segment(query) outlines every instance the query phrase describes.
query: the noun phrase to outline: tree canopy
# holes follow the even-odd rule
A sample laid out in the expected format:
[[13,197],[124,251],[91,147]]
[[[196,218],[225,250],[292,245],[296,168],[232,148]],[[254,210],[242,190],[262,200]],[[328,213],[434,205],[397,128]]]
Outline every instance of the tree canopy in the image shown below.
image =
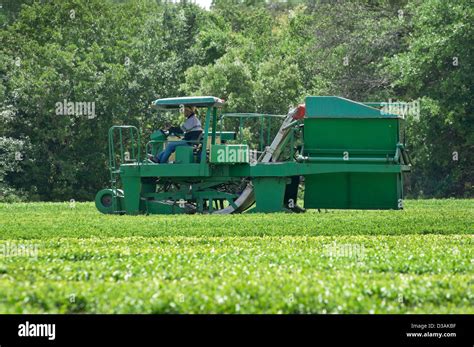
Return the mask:
[[[97,0],[32,0],[8,3],[1,8],[0,87],[0,200],[91,200],[97,190],[107,185],[107,129],[114,124],[133,124],[147,134],[169,120],[157,117],[148,105],[157,98],[185,95],[214,95],[227,101],[225,111],[242,112],[286,113],[290,105],[301,103],[306,95],[337,95],[360,101],[420,101],[421,109],[419,116],[408,116],[406,134],[415,167],[407,182],[409,196],[473,196],[472,178],[474,170],[472,152],[474,144],[473,117],[474,8],[470,0],[447,1],[435,0],[286,1],[245,1],[215,0],[210,10],[205,10],[190,2],[169,3],[152,0],[127,1]],[[95,110],[93,117],[75,114],[57,114],[58,103],[71,102],[94,102]]]

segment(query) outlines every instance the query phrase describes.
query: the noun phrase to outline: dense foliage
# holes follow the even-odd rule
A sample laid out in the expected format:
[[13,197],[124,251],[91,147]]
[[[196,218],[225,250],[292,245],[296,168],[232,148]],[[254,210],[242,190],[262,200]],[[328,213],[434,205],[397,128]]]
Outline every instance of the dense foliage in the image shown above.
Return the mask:
[[474,201],[457,199],[427,200],[408,200],[404,211],[334,211],[323,213],[312,211],[305,214],[277,214],[138,216],[116,216],[99,214],[92,203],[28,203],[0,204],[0,312],[5,313],[426,313],[474,313],[473,272],[472,265],[473,247]]
[[[248,1],[244,4],[233,1],[215,0],[210,12],[190,3],[167,4],[152,0],[129,1],[97,0],[28,0],[8,2],[1,8],[0,87],[0,200],[12,200],[26,196],[33,200],[91,200],[97,190],[107,185],[107,129],[114,124],[131,124],[139,126],[145,134],[171,120],[150,110],[149,103],[156,98],[193,94],[217,95],[227,101],[226,111],[285,113],[290,105],[302,102],[306,95],[338,95],[361,101],[421,100],[421,115],[407,118],[407,137],[414,163],[414,171],[407,182],[411,196],[472,196],[473,150],[473,73],[474,8],[470,0],[447,1],[431,0],[290,1],[286,2]],[[68,102],[95,102],[94,116],[59,114],[57,103]]]

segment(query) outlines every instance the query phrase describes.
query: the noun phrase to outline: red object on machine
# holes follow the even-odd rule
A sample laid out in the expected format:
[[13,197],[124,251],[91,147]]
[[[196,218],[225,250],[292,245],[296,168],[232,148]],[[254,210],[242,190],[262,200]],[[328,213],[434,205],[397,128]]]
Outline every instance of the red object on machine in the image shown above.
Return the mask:
[[304,118],[305,112],[305,104],[301,104],[296,107],[294,114],[292,118],[295,120],[298,120]]

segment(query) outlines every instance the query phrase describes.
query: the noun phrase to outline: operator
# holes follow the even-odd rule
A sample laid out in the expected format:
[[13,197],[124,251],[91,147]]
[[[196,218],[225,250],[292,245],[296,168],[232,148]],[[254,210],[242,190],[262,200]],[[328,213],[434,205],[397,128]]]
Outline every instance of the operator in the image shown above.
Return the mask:
[[184,136],[183,140],[177,141],[168,142],[165,149],[154,157],[150,157],[150,161],[151,160],[156,163],[167,163],[170,156],[175,151],[178,146],[187,146],[193,144],[187,141],[194,141],[198,140],[203,131],[202,126],[200,121],[196,115],[197,112],[196,107],[186,106],[184,109],[184,113],[187,120],[181,125],[180,130],[184,131]]

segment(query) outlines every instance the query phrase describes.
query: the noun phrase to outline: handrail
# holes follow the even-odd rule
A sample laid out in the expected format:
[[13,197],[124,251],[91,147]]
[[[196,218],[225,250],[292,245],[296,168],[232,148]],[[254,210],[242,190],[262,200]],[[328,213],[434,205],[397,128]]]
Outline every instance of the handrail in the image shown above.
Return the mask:
[[[335,157],[307,156],[299,155],[296,160],[301,163],[302,162],[307,162],[311,163],[320,162],[339,162],[352,163],[356,162],[359,163],[363,162],[374,163],[388,163],[395,164],[400,163],[400,159],[402,154],[403,145],[399,143],[396,146],[395,153],[393,157],[389,156],[387,153],[385,157],[346,157],[348,158],[340,157]],[[378,153],[373,153],[377,150],[373,150],[372,153],[368,150],[354,150],[350,153],[358,152],[360,154],[380,154],[384,152],[379,150]],[[326,150],[325,152],[328,154],[334,154],[334,150]],[[321,149],[319,152],[323,152]]]
[[[114,134],[114,130],[119,129],[120,149],[120,156],[121,162],[125,161],[124,155],[123,134],[123,129],[129,129],[130,138],[131,144],[131,155],[130,159],[136,160],[140,164],[140,151],[141,139],[140,134],[138,130],[135,126],[127,125],[115,125],[109,128],[108,136],[109,152],[109,169],[117,169],[117,165],[115,158],[115,149]],[[136,133],[136,141],[134,135],[134,130]]]
[[[114,193],[112,196],[112,203],[113,211],[117,211],[117,197],[118,193],[117,186],[118,179],[120,178],[120,171],[117,165],[115,158],[114,130],[119,129],[120,149],[120,155],[121,163],[125,161],[124,155],[123,136],[123,129],[127,129],[129,130],[131,145],[131,159],[136,160],[137,164],[140,165],[140,134],[138,130],[135,126],[125,125],[115,125],[110,127],[108,133],[109,157],[109,165],[111,188]],[[133,132],[136,131],[136,142]],[[134,150],[136,145],[136,151]]]
[[[271,136],[272,124],[271,120],[276,118],[281,119],[286,117],[286,115],[267,114],[261,113],[223,113],[219,118],[219,124],[220,132],[222,132],[224,118],[239,118],[239,141],[242,142],[244,141],[243,137],[243,133],[244,123],[246,119],[256,118],[260,120],[259,143],[259,150],[263,151],[265,147],[269,145],[271,141]],[[265,132],[266,134],[266,140],[265,137]]]
[[284,118],[287,116],[285,115],[268,114],[258,113],[224,113],[220,116],[219,120],[220,119],[227,117],[234,117],[238,118],[239,117],[250,118],[267,117]]
[[364,158],[358,157],[354,158],[354,157],[346,159],[339,157],[309,157],[300,155],[297,159],[298,162],[348,162],[346,163],[355,162],[363,162],[386,163],[396,163],[398,159],[394,157],[392,158],[388,157],[384,158]]

